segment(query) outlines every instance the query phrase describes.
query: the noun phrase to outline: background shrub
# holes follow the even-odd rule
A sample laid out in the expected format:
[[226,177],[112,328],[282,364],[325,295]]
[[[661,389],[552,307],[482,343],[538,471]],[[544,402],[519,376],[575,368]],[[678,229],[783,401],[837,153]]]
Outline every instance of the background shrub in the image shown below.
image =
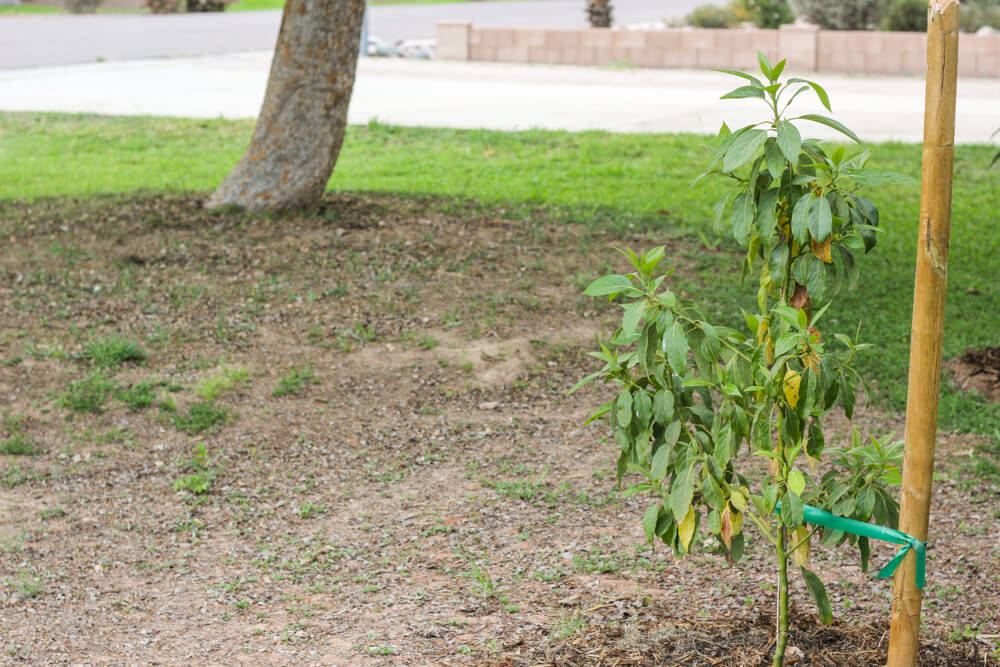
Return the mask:
[[873,26],[878,24],[884,10],[884,0],[838,0],[834,2],[827,0],[795,0],[795,5],[798,15],[809,22],[818,25],[821,29],[834,30],[866,30]]
[[698,7],[690,14],[685,19],[685,24],[702,28],[728,28],[733,27],[739,24],[740,19],[731,6],[703,5]]
[[1000,28],[1000,0],[966,0],[961,6],[959,19],[962,32],[975,32],[983,27]]
[[737,0],[737,8],[745,12],[756,27],[767,29],[777,29],[780,25],[794,22],[794,16],[787,0]]
[[916,32],[925,32],[927,28],[927,16],[928,4],[923,0],[895,0],[891,5],[882,24],[884,30],[893,31]]

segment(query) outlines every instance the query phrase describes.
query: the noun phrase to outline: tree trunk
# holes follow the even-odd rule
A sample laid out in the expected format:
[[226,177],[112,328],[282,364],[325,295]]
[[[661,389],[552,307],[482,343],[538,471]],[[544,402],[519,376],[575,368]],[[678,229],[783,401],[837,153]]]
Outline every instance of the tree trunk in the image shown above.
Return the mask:
[[265,97],[249,147],[238,164],[206,202],[208,208],[232,205],[251,210],[278,210],[305,207],[315,204],[322,195],[332,172],[342,143],[360,46],[360,33],[366,0],[288,0],[285,6]]

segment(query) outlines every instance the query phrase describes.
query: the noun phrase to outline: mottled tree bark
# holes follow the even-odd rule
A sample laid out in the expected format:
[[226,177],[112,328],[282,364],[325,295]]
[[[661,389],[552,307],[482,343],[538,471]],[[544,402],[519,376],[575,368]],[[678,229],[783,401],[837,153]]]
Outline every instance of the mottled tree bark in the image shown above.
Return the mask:
[[288,0],[285,6],[265,97],[249,147],[243,157],[205,204],[210,208],[233,205],[252,210],[278,210],[305,207],[315,204],[322,195],[332,172],[342,143],[360,46],[360,33],[366,0]]

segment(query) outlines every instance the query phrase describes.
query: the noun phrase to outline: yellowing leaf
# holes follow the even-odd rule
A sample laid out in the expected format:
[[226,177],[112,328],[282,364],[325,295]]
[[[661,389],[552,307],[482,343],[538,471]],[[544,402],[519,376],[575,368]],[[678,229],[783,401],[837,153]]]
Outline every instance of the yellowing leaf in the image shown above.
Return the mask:
[[815,476],[818,475],[818,459],[812,457],[806,452],[806,458],[807,464],[811,474]]
[[740,490],[732,489],[729,501],[740,513],[747,510],[748,504],[744,495]]
[[783,389],[785,398],[791,407],[796,407],[799,401],[799,393],[801,381],[801,375],[796,371],[790,369],[786,371],[783,383]]
[[760,322],[758,327],[757,334],[757,340],[758,344],[763,343],[769,327],[769,322],[767,318],[763,318]]
[[721,514],[720,529],[720,536],[727,548],[730,548],[730,544],[733,533],[731,514],[728,504]]
[[818,355],[814,352],[810,352],[803,360],[804,365],[818,374],[820,371],[820,360]]
[[795,529],[791,534],[791,546],[799,545],[790,555],[793,561],[801,567],[805,567],[808,563],[810,552],[810,545],[809,538],[810,532],[807,526],[803,525]]
[[695,512],[693,507],[689,507],[688,511],[684,519],[678,527],[678,536],[685,551],[689,551],[689,547],[694,534],[695,524]]
[[731,514],[732,529],[732,533],[734,536],[739,534],[742,532],[743,516],[742,512],[735,512]]
[[828,236],[824,241],[818,242],[814,239],[811,240],[811,248],[814,255],[826,263],[832,263],[831,248],[831,237]]
[[804,475],[801,471],[792,469],[789,473],[787,481],[788,488],[796,494],[801,496],[805,488],[806,483]]

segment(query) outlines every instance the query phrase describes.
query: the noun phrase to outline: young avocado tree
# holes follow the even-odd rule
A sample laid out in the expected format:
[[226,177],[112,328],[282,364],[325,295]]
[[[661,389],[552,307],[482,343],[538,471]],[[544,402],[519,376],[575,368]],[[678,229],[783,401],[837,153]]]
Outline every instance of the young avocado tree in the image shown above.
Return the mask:
[[[789,105],[802,93],[812,91],[829,111],[828,93],[815,82],[794,78],[781,81],[785,60],[773,65],[760,53],[761,77],[725,70],[747,82],[722,98],[760,98],[770,111],[767,119],[731,132],[724,124],[707,173],[729,178],[733,186],[715,206],[715,223],[746,250],[741,272],[757,286],[755,309],[743,312],[744,330],[710,323],[697,304],[686,302],[663,286],[666,275],[657,271],[666,253],[663,246],[639,254],[621,250],[635,270],[627,275],[607,275],[593,282],[584,293],[617,301],[624,308],[620,329],[594,354],[605,366],[582,381],[577,387],[598,378],[618,386],[617,394],[589,419],[609,416],[618,450],[618,480],[631,471],[640,477],[625,494],[650,493],[654,499],[641,520],[648,541],[659,539],[683,556],[708,539],[734,563],[744,554],[746,519],[773,548],[779,583],[775,665],[782,665],[788,638],[789,566],[797,567],[826,624],[832,620],[831,606],[821,580],[807,568],[812,539],[831,546],[848,541],[859,549],[862,567],[867,569],[869,538],[806,522],[812,507],[855,520],[895,527],[899,508],[886,486],[899,483],[900,443],[864,442],[855,433],[847,449],[827,450],[822,418],[838,406],[852,419],[859,375],[851,365],[862,345],[844,333],[821,333],[822,319],[841,288],[858,283],[858,258],[875,247],[880,215],[874,203],[860,194],[861,187],[897,179],[866,169],[867,150],[848,157],[842,145],[829,153],[814,140],[802,140],[796,121],[821,123],[860,143],[854,133],[832,118],[811,114],[789,116]],[[821,476],[817,471],[824,453],[836,466]]]

